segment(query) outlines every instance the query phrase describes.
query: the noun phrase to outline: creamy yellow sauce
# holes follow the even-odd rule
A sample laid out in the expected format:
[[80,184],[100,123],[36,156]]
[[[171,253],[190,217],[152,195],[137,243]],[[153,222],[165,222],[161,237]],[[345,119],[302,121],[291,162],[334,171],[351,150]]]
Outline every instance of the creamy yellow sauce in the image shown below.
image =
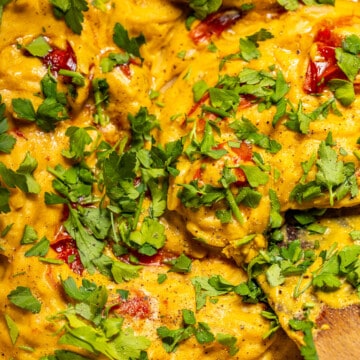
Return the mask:
[[[267,237],[272,207],[269,190],[276,192],[279,203],[279,214],[291,209],[331,208],[328,194],[302,203],[289,199],[290,194],[303,175],[302,164],[318,151],[319,144],[331,132],[342,161],[354,163],[356,175],[359,171],[358,149],[360,104],[359,96],[348,108],[335,101],[342,117],[330,111],[326,118],[312,121],[306,134],[290,131],[283,120],[272,126],[275,107],[259,112],[256,104],[236,111],[237,119],[246,118],[262,133],[281,144],[281,150],[274,154],[252,144],[252,151],[261,154],[269,181],[256,187],[261,199],[255,208],[239,205],[242,223],[233,216],[229,223],[222,223],[216,212],[224,209],[224,201],[194,210],[184,205],[179,196],[181,185],[190,183],[201,170],[201,182],[217,187],[225,165],[236,165],[233,154],[219,160],[198,158],[192,161],[183,153],[176,164],[179,173],[170,176],[166,211],[159,220],[164,227],[166,240],[163,250],[177,256],[183,253],[192,258],[192,270],[185,274],[169,272],[170,265],[145,265],[136,278],[118,284],[97,271],[91,275],[86,269],[82,276],[73,273],[67,264],[50,264],[25,255],[31,246],[21,244],[25,225],[36,229],[39,239],[46,237],[52,244],[63,227],[63,207],[45,205],[45,193],[53,192],[53,177],[48,170],[59,164],[67,168],[73,165],[61,153],[70,146],[65,132],[71,126],[97,128],[91,133],[95,141],[97,135],[112,146],[132,137],[127,114],[136,114],[142,106],[157,117],[160,126],[152,131],[154,143],[163,145],[186,136],[192,131],[201,111],[199,106],[188,116],[194,105],[193,85],[202,80],[212,88],[223,75],[237,76],[244,68],[268,71],[271,66],[282,72],[289,87],[288,100],[297,106],[301,98],[304,111],[308,114],[334,95],[328,88],[319,96],[304,94],[303,83],[315,35],[322,26],[333,26],[339,36],[354,34],[360,37],[360,4],[356,1],[337,0],[335,6],[301,6],[295,11],[281,12],[275,1],[254,1],[255,7],[219,36],[213,35],[207,43],[195,44],[185,26],[188,10],[186,5],[164,0],[128,0],[104,2],[104,9],[99,9],[89,1],[89,10],[84,13],[81,36],[76,34],[61,20],[55,18],[50,3],[44,0],[14,0],[4,6],[0,31],[0,94],[5,105],[11,134],[16,137],[16,143],[10,154],[0,153],[0,161],[9,169],[18,170],[27,152],[38,161],[33,177],[41,187],[39,194],[26,194],[17,188],[10,190],[9,212],[0,214],[0,359],[32,360],[51,355],[57,350],[71,350],[91,359],[106,359],[104,355],[94,355],[75,346],[58,344],[64,322],[55,317],[70,304],[62,289],[61,282],[70,276],[80,285],[83,277],[107,288],[109,294],[109,303],[119,301],[115,290],[128,289],[130,296],[145,298],[149,308],[149,317],[124,314],[124,328],[131,327],[137,336],[144,336],[151,341],[147,351],[149,360],[176,359],[259,359],[270,360],[301,359],[298,347],[303,346],[302,334],[291,331],[287,322],[303,310],[303,303],[315,303],[310,319],[315,321],[324,304],[337,308],[359,303],[359,297],[349,285],[333,293],[305,291],[297,300],[291,297],[299,277],[290,277],[282,287],[270,287],[263,274],[257,279],[268,297],[269,303],[278,316],[282,328],[269,337],[263,337],[271,328],[271,322],[262,315],[262,311],[269,310],[264,303],[251,304],[242,302],[241,297],[232,292],[206,300],[206,306],[197,311],[192,278],[220,275],[235,286],[248,280],[245,267],[259,252],[267,248]],[[18,98],[30,99],[36,108],[41,104],[40,81],[48,72],[40,58],[25,54],[24,47],[42,35],[51,46],[63,49],[70,44],[77,57],[76,71],[84,75],[85,85],[78,88],[78,97],[69,100],[71,106],[70,119],[57,123],[55,131],[45,132],[20,118],[13,109],[12,100]],[[197,322],[207,323],[214,334],[229,334],[236,337],[237,354],[230,355],[227,347],[216,341],[202,345],[193,337],[181,342],[175,352],[166,351],[157,333],[160,326],[176,329],[182,326],[182,309],[193,310]],[[121,23],[132,38],[143,34],[146,41],[139,49],[144,60],[129,64],[130,75],[117,66],[111,72],[103,73],[100,65],[103,58],[114,52],[121,52],[112,39],[115,23]],[[319,222],[328,228],[324,235],[304,235],[321,242],[317,255],[337,241],[339,248],[354,243],[348,235],[351,230],[360,230],[359,218],[354,215],[343,219],[324,219]],[[274,37],[258,42],[259,58],[248,62],[240,59],[230,60],[220,69],[221,59],[239,51],[239,39],[248,37],[262,29],[267,29]],[[105,78],[109,86],[109,105],[104,109],[111,122],[103,126],[94,123],[96,108],[92,94],[91,81],[95,78]],[[42,304],[41,311],[35,314],[15,306],[9,299],[9,292],[20,286],[27,287]],[[217,122],[219,131],[213,133],[217,144],[238,141],[228,121]],[[359,205],[360,195],[348,195],[331,206],[339,208]],[[15,342],[5,318],[12,318],[19,332]],[[151,206],[150,199],[145,199],[140,219],[146,218]],[[322,261],[318,258],[306,273],[309,277]],[[226,7],[240,6],[248,2],[224,1]],[[315,180],[316,173],[314,165],[307,176],[307,181]],[[58,255],[51,247],[45,258],[55,259]],[[160,285],[158,281],[158,274],[167,274],[167,279]],[[88,158],[88,166],[95,167],[95,155]],[[200,125],[194,136],[202,139],[203,130]],[[240,164],[254,166],[253,160],[247,159]],[[153,100],[150,95],[154,90],[160,94]],[[59,81],[59,89],[66,91],[66,85]],[[116,258],[108,248],[105,255]],[[183,145],[191,144],[188,137]],[[209,50],[209,43],[217,50]]]

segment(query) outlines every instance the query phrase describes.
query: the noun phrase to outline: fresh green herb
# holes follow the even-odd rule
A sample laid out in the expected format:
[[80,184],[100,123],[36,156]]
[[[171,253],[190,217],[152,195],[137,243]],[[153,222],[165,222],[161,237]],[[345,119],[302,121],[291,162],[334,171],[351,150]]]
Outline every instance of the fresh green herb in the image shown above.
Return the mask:
[[16,141],[16,139],[11,135],[6,132],[9,130],[9,127],[7,119],[5,116],[6,105],[2,102],[2,98],[0,94],[0,152],[4,153],[9,154],[15,145]]
[[240,284],[234,287],[234,292],[238,295],[242,296],[242,302],[255,304],[261,301],[262,302],[266,302],[266,297],[261,288],[252,280],[248,280],[247,282],[240,283]]
[[30,289],[27,287],[19,286],[14,290],[13,290],[9,293],[7,297],[11,303],[22,309],[29,311],[33,313],[39,313],[41,309],[41,304],[39,300],[33,296]]
[[262,316],[270,321],[270,329],[263,335],[263,339],[266,339],[271,337],[276,331],[280,329],[281,326],[280,325],[279,320],[276,314],[272,311],[262,311],[261,314]]
[[109,102],[109,86],[105,78],[100,79],[96,78],[92,80],[92,85],[94,97],[96,112],[94,115],[94,122],[102,126],[106,126],[110,120],[108,115],[106,115],[104,109],[108,106]]
[[332,207],[336,198],[338,201],[348,194],[355,196],[358,192],[355,177],[355,168],[353,163],[345,163],[337,158],[338,156],[335,150],[323,140],[320,144],[318,152],[318,158],[316,162],[317,170],[315,180],[306,183],[303,181],[294,187],[289,198],[297,201],[300,203],[303,201],[307,201],[322,195],[325,188],[329,193],[329,202]]
[[163,247],[165,243],[165,227],[160,223],[156,220],[148,217],[144,219],[144,220],[139,231],[133,231],[130,235],[129,240],[132,244],[132,247],[136,247],[140,253],[149,256],[155,255],[159,249]]
[[[296,11],[299,6],[301,2],[298,0],[277,0],[277,2],[287,10],[290,11]],[[325,4],[333,5],[335,4],[335,0],[303,0],[305,1],[301,1],[306,5],[313,5],[320,4],[318,5]]]
[[230,355],[233,356],[234,356],[238,353],[239,349],[236,345],[237,341],[236,337],[232,335],[220,333],[219,332],[216,336],[216,341],[223,345],[227,347]]
[[203,80],[199,80],[192,87],[194,103],[200,101],[209,88],[209,87],[205,81]]
[[49,249],[50,245],[50,244],[49,240],[45,237],[44,236],[41,240],[34,245],[27,251],[26,251],[24,255],[27,257],[35,256],[39,256],[42,257],[46,255]]
[[80,86],[80,87],[85,85],[85,78],[81,73],[74,71],[64,69],[60,69],[58,73],[60,75],[68,77],[73,85]]
[[223,58],[221,62],[220,67],[222,67],[226,61],[239,58],[247,62],[248,62],[254,59],[258,59],[261,55],[260,51],[258,49],[259,45],[258,43],[265,40],[273,38],[273,35],[267,30],[262,28],[257,32],[245,38],[240,38],[239,42],[240,50],[238,53],[228,55]]
[[5,6],[13,0],[0,0],[0,24],[1,26],[3,11]]
[[341,79],[332,79],[327,84],[330,90],[334,92],[335,97],[341,104],[345,106],[349,106],[355,99],[356,98],[353,84],[350,81]]
[[269,223],[270,221],[270,227],[273,229],[278,228],[281,226],[283,222],[283,218],[281,214],[281,205],[276,193],[273,189],[269,189],[269,195],[271,207],[270,214],[270,218]]
[[88,133],[88,130],[91,130],[91,128],[80,128],[73,126],[71,126],[66,129],[65,135],[70,138],[69,139],[70,144],[69,149],[63,149],[61,153],[63,156],[76,162],[80,162],[84,160],[90,153],[85,150],[87,145],[92,144],[92,139]]
[[189,273],[191,270],[192,263],[191,259],[186,256],[185,254],[181,254],[180,256],[175,259],[168,262],[171,265],[170,272],[185,273]]
[[72,351],[66,350],[55,350],[54,355],[50,355],[46,356],[40,358],[40,360],[91,360],[87,357],[83,357],[85,356],[76,353]]
[[56,18],[60,19],[64,19],[67,26],[76,34],[80,35],[82,31],[82,23],[84,19],[83,11],[84,12],[88,11],[88,4],[86,0],[48,0],[53,7],[53,11]]
[[118,261],[115,261],[112,266],[111,268],[111,272],[116,283],[121,283],[125,281],[129,281],[132,279],[139,277],[139,272],[142,268],[142,266],[134,265]]
[[222,0],[190,0],[189,3],[189,7],[194,11],[194,15],[198,18],[200,19],[204,19],[210,14],[216,12],[220,8],[222,4]]
[[235,286],[231,284],[220,275],[215,275],[209,278],[205,277],[194,277],[191,281],[193,285],[195,290],[196,302],[196,310],[198,311],[205,306],[207,298],[209,297],[211,298],[223,295],[233,291]]
[[137,359],[143,359],[150,344],[149,340],[141,336],[135,336],[131,328],[122,328],[123,322],[123,318],[114,316],[105,309],[106,304],[108,297],[108,293],[106,288],[83,279],[82,286],[78,288],[73,278],[70,277],[62,282],[65,293],[70,297],[75,304],[70,304],[67,310],[61,312],[60,316],[65,319],[66,325],[64,328],[64,333],[59,340],[59,344],[70,345],[74,346],[80,349],[86,350],[95,355],[102,354],[112,360]]
[[140,48],[145,42],[145,38],[142,33],[136,37],[130,38],[128,32],[120,23],[116,23],[114,27],[113,34],[113,40],[117,46],[123,50],[131,56],[140,58],[143,62],[143,59],[140,53]]
[[184,326],[178,329],[172,330],[166,327],[167,326],[162,326],[157,329],[157,335],[161,338],[164,348],[168,353],[175,352],[180,343],[194,335],[199,344],[204,344],[213,342],[215,339],[215,337],[210,330],[208,324],[201,322],[196,322],[195,314],[192,310],[184,309],[182,311],[183,322]]
[[47,132],[54,130],[57,122],[65,120],[69,118],[66,108],[66,100],[64,94],[57,92],[56,88],[57,86],[57,82],[55,78],[48,73],[41,81],[41,88],[44,99],[35,112],[33,104],[29,99],[19,98],[12,99],[12,104],[14,111],[19,119],[34,122],[43,130]]
[[51,47],[43,36],[39,36],[33,40],[27,45],[24,48],[33,56],[40,57],[44,57],[51,49]]
[[167,279],[167,274],[158,274],[158,276],[157,280],[158,284],[160,284],[164,283]]
[[19,335],[19,331],[17,326],[14,320],[7,314],[5,314],[5,319],[9,333],[10,338],[13,345],[15,345],[16,342]]
[[248,119],[243,117],[240,121],[240,119],[236,120],[229,125],[234,131],[239,140],[245,140],[267,150],[270,153],[276,153],[281,150],[281,144],[280,144],[274,140],[270,139],[267,135],[259,133],[258,128],[254,125]]
[[17,187],[18,188],[25,193],[38,194],[40,191],[40,185],[36,181],[33,175],[34,170],[36,169],[38,164],[35,158],[30,155],[30,153],[26,153],[25,157],[18,169],[14,171],[8,168],[2,163],[0,161],[0,175],[3,181],[8,187],[13,188]]
[[312,329],[314,325],[311,321],[307,320],[290,319],[289,324],[290,326],[293,330],[298,331],[303,331],[304,335],[304,339],[305,345],[302,346],[300,350],[302,355],[303,355],[305,360],[318,360],[318,356],[317,353],[312,334]]
[[260,167],[251,165],[240,165],[240,167],[244,172],[247,180],[252,187],[257,187],[262,185],[266,185],[269,180],[269,175],[265,172],[260,169]]
[[25,224],[24,229],[21,241],[20,240],[20,244],[24,245],[25,244],[29,244],[34,243],[37,239],[38,241],[38,235],[35,229],[29,225]]
[[114,68],[115,66],[128,64],[130,60],[130,55],[127,53],[111,53],[106,57],[102,58],[100,62],[100,66],[103,73],[111,72]]

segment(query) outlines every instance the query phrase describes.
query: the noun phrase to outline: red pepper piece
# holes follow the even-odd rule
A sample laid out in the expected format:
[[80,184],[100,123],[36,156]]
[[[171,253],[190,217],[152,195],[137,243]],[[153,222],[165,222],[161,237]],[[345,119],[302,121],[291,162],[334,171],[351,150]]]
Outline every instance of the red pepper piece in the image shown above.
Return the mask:
[[311,94],[321,93],[326,85],[328,81],[336,78],[341,79],[346,79],[346,76],[337,64],[335,51],[336,47],[340,47],[342,39],[337,35],[333,33],[331,29],[325,28],[320,30],[315,37],[315,42],[317,46],[317,50],[320,60],[316,61],[310,60],[307,69],[303,88],[306,93]]
[[119,303],[112,307],[112,310],[122,315],[128,315],[131,317],[135,317],[139,318],[144,319],[149,317],[151,313],[151,309],[149,299],[146,295],[139,291],[137,291],[135,295],[127,299],[120,299]]
[[60,69],[63,69],[72,71],[76,71],[77,63],[77,59],[74,51],[71,46],[69,42],[67,42],[66,49],[54,48],[43,58],[43,64],[50,68],[53,73],[57,74]]
[[220,36],[222,32],[228,29],[240,19],[242,15],[240,11],[234,10],[225,10],[227,11],[222,11],[211,14],[191,30],[189,35],[195,44],[206,42],[210,39],[212,35]]
[[[81,262],[79,252],[77,248],[75,240],[71,236],[65,232],[61,232],[57,235],[55,243],[51,244],[51,248],[58,253],[58,259],[62,260],[67,263],[73,272],[80,275],[84,272],[84,267]],[[73,256],[73,259],[69,258]]]

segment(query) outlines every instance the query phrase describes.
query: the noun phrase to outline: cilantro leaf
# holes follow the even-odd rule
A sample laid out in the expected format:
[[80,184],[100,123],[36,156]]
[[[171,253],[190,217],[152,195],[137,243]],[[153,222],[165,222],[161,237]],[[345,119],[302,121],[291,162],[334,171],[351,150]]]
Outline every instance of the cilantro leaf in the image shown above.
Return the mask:
[[39,300],[33,296],[30,289],[28,287],[18,286],[16,289],[11,291],[7,296],[10,302],[20,308],[29,311],[33,313],[39,313],[41,309],[41,304]]

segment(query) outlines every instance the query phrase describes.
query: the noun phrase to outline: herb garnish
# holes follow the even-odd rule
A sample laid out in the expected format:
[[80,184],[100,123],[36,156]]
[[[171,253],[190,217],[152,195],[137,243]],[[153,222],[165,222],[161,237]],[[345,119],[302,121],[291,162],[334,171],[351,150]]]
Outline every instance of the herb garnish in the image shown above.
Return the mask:
[[83,29],[82,25],[84,18],[83,12],[88,11],[88,4],[86,0],[48,0],[53,6],[53,11],[56,18],[60,19],[64,19],[67,26],[76,34],[80,35]]

